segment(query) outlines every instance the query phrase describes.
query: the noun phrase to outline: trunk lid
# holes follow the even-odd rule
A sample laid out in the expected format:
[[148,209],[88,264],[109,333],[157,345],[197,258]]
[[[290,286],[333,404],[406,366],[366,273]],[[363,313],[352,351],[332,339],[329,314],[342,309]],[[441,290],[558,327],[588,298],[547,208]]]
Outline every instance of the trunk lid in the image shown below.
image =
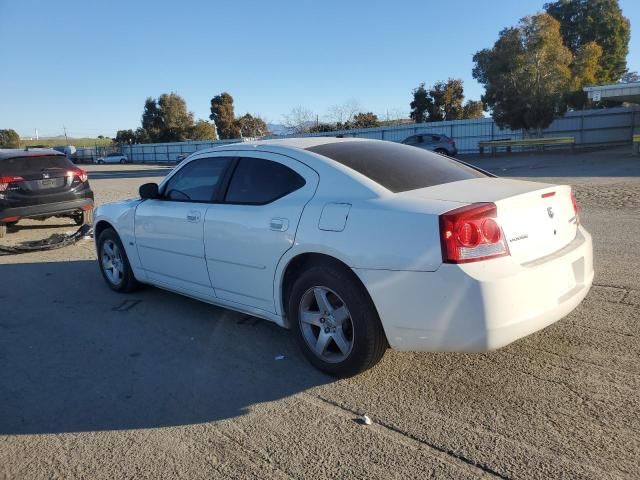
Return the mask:
[[574,212],[570,186],[497,178],[477,178],[444,184],[403,193],[409,197],[454,201],[466,204],[480,202],[493,202],[497,208],[497,220],[503,231],[512,257],[521,264],[526,263],[551,254],[569,244],[576,237],[578,221]]

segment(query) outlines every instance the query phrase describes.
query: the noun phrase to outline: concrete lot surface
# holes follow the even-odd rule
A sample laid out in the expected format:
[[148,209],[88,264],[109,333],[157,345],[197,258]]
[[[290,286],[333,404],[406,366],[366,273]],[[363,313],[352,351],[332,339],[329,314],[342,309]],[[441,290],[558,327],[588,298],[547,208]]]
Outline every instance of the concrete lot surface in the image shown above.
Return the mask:
[[[99,273],[91,240],[60,250],[0,258],[0,478],[381,478],[639,478],[640,464],[640,162],[621,150],[574,154],[515,155],[470,160],[500,175],[574,185],[582,207],[581,220],[594,237],[596,284],[581,306],[561,322],[498,351],[473,355],[388,352],[378,367],[355,378],[338,381],[317,372],[304,361],[288,332],[274,325],[150,287],[125,296],[109,291]],[[156,166],[88,166],[98,203],[134,196],[140,183],[156,180],[168,171]],[[2,243],[15,243],[75,229],[70,222],[55,219],[44,222],[25,222]],[[369,427],[357,420],[364,412],[374,421]]]

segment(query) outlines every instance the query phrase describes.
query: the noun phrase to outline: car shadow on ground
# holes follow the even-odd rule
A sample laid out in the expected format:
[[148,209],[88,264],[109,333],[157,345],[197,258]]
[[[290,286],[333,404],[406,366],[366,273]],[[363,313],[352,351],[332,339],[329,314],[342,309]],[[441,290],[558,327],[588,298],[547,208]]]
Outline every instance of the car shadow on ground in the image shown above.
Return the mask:
[[0,264],[0,276],[4,279],[0,297],[3,306],[0,325],[0,434],[28,434],[152,428],[208,422],[242,415],[254,405],[286,397],[333,380],[310,367],[301,356],[288,331],[268,322],[149,287],[128,295],[113,293],[103,282],[95,261]]

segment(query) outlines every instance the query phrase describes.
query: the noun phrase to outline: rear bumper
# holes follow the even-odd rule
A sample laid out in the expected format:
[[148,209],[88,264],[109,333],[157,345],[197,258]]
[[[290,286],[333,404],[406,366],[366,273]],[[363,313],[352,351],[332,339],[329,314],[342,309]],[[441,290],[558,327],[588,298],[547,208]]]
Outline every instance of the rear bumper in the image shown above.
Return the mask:
[[559,251],[545,258],[520,266],[509,257],[462,265],[443,264],[436,272],[400,272],[354,269],[367,288],[378,310],[391,348],[404,351],[446,351],[477,352],[494,350],[539,330],[563,318],[576,308],[588,293],[594,277],[591,236],[580,226],[576,239]]
[[23,218],[60,215],[67,214],[82,210],[93,208],[94,202],[93,197],[81,198],[61,202],[32,205],[10,208],[0,209],[0,218],[18,217]]

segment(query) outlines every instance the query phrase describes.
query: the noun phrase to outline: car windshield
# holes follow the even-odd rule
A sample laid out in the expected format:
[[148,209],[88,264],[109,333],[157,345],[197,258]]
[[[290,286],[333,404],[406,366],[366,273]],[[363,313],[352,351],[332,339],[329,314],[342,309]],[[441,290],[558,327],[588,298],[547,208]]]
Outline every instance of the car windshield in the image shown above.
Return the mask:
[[52,155],[50,156],[39,156],[17,157],[0,160],[0,175],[15,176],[31,173],[37,173],[45,169],[69,169],[75,166],[64,156],[58,156]]
[[486,177],[483,173],[447,157],[414,147],[392,142],[370,141],[350,141],[324,144],[308,148],[309,151],[325,156],[342,164],[366,176],[382,186],[395,193],[473,178]]

